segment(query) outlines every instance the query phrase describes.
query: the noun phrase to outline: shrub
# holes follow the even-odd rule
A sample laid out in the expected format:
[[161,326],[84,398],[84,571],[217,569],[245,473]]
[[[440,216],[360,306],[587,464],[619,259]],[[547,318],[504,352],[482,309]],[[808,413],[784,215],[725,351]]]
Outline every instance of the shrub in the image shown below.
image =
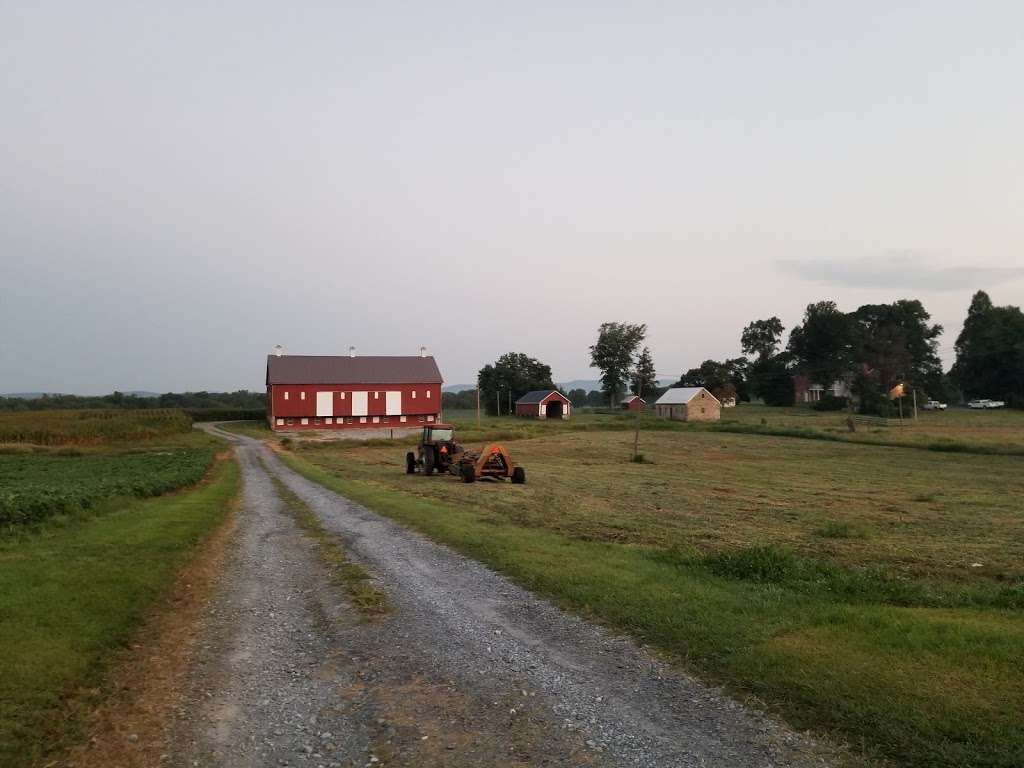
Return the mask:
[[812,406],[815,411],[841,411],[847,409],[849,405],[849,399],[846,397],[838,397],[832,394],[827,394]]

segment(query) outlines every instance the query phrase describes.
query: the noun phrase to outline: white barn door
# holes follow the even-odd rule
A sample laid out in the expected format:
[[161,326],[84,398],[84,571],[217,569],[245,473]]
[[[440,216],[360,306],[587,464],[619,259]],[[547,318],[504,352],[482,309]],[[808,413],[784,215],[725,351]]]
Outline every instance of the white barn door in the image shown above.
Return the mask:
[[390,416],[393,415],[401,415],[402,411],[401,405],[402,395],[401,391],[386,391],[386,414]]
[[333,392],[316,392],[316,417],[329,417],[333,416]]
[[361,392],[352,392],[352,416],[366,416],[368,413],[368,394],[365,390]]

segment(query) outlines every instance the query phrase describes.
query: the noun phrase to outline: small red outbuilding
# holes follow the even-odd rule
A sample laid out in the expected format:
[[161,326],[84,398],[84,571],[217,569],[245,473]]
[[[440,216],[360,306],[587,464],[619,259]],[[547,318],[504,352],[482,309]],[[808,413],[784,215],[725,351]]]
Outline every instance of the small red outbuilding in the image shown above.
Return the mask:
[[571,401],[564,395],[556,390],[537,390],[526,393],[515,402],[515,412],[517,416],[521,416],[537,418],[554,418],[569,419],[571,409]]
[[620,401],[620,405],[623,410],[634,411],[643,411],[646,407],[646,401],[636,394],[631,394],[626,396]]

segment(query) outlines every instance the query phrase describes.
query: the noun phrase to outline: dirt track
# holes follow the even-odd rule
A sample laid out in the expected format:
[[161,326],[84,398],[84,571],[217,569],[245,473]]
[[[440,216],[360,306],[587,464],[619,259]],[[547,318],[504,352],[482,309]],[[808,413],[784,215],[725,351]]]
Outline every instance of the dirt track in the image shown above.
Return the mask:
[[[186,766],[517,766],[743,766],[822,765],[813,746],[767,719],[750,713],[724,695],[666,667],[633,644],[558,610],[485,568],[295,474],[255,440],[235,437],[246,486],[235,542],[205,622],[202,645],[173,732],[168,764]],[[267,471],[277,476],[314,511],[328,531],[337,535],[351,558],[368,569],[388,594],[393,611],[377,622],[363,619],[330,584],[310,540],[301,532],[277,494]]]

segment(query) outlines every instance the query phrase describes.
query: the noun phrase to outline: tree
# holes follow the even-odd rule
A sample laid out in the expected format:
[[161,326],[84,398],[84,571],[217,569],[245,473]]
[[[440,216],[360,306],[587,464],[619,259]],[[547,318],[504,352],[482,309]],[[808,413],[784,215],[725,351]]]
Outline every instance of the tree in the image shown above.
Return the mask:
[[645,346],[639,356],[632,378],[633,393],[646,400],[657,390],[658,384],[653,359],[649,348]]
[[820,301],[806,307],[803,323],[793,328],[790,334],[788,349],[793,356],[796,368],[813,382],[828,385],[851,374],[854,369],[854,325],[850,316],[840,311],[834,301]]
[[574,407],[582,407],[587,405],[587,391],[581,388],[577,388],[569,391],[567,395]]
[[601,407],[607,403],[604,394],[598,390],[591,390],[587,395],[587,405],[591,407]]
[[697,368],[693,368],[682,374],[676,386],[697,386],[704,387],[713,393],[717,390],[723,391],[730,386],[734,392],[737,399],[749,401],[750,397],[749,388],[747,379],[749,363],[745,356],[733,359],[728,359],[723,362],[711,360],[706,360]]
[[637,349],[646,336],[646,325],[613,322],[601,324],[597,343],[590,347],[592,366],[602,371],[601,379],[604,393],[614,407],[625,390],[634,366],[634,359]]
[[550,367],[523,353],[505,353],[493,365],[488,364],[478,372],[478,380],[483,404],[489,414],[495,414],[506,411],[509,398],[513,402],[527,392],[540,389],[554,389]]
[[942,332],[942,325],[929,324],[930,316],[919,300],[900,300],[891,304],[865,305],[852,312],[854,357],[875,379],[882,392],[889,392],[896,384],[913,385],[937,391],[941,388],[942,371],[937,352],[938,338]]
[[1016,407],[1024,407],[1024,313],[1016,306],[996,307],[985,292],[979,290],[973,297],[963,328],[956,341],[956,361],[950,374],[967,398],[984,397],[1003,400]]
[[720,402],[724,402],[728,400],[736,400],[738,396],[736,387],[730,382],[726,382],[711,390],[711,392]]
[[744,353],[762,360],[766,359],[774,355],[780,343],[784,327],[779,317],[772,317],[766,320],[756,320],[747,325],[741,333],[741,346]]
[[751,364],[749,377],[751,390],[763,399],[766,405],[773,406],[792,406],[795,402],[795,388],[792,372],[790,368],[791,356],[786,353],[760,358]]

